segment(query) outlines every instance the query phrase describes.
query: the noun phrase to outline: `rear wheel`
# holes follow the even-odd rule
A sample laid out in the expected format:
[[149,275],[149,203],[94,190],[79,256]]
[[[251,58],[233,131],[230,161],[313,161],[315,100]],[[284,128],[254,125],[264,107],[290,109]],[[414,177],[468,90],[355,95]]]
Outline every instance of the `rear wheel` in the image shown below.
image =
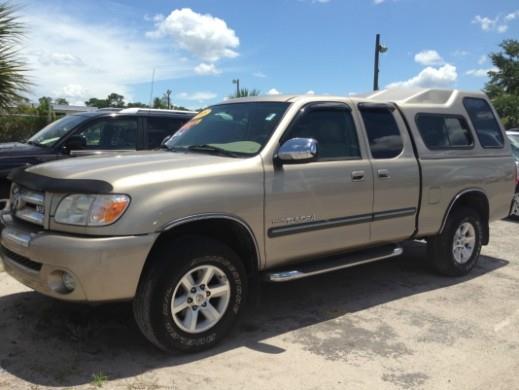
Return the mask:
[[512,208],[510,216],[510,218],[517,220],[519,220],[519,193],[516,193],[513,200]]
[[211,347],[223,339],[235,323],[245,302],[247,290],[247,280],[245,270],[238,256],[227,246],[215,240],[203,237],[186,237],[172,243],[156,253],[150,266],[143,276],[133,305],[135,318],[142,332],[150,341],[163,350],[193,352],[203,350]]
[[446,225],[442,233],[429,239],[428,242],[428,254],[435,269],[442,274],[450,276],[462,276],[468,274],[476,265],[481,251],[482,233],[483,232],[481,216],[474,209],[463,207],[459,207],[450,214],[447,220]]

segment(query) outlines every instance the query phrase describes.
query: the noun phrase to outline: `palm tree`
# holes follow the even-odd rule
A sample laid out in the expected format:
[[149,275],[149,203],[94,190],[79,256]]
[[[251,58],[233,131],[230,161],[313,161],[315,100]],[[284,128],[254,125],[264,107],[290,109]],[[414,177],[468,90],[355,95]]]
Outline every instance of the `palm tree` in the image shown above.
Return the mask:
[[22,99],[22,93],[27,91],[30,84],[26,77],[27,69],[23,61],[19,59],[16,46],[20,41],[23,36],[23,28],[22,24],[18,22],[15,13],[15,9],[11,2],[1,2],[0,5],[0,111],[4,110],[13,105],[13,103]]
[[232,95],[228,97],[231,98],[236,98],[252,96],[259,96],[261,93],[261,91],[257,89],[253,89],[249,90],[248,88],[239,88],[241,89]]

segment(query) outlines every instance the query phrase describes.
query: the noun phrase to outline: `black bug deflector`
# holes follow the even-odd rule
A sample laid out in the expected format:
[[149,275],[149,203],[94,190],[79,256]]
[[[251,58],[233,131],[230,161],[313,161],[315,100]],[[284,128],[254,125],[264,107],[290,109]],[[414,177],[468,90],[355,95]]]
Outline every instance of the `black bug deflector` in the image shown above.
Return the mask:
[[100,194],[111,193],[113,189],[112,185],[109,183],[101,180],[87,179],[61,179],[48,177],[25,171],[27,167],[21,167],[15,169],[10,172],[7,178],[9,180],[32,190],[45,192],[68,193]]

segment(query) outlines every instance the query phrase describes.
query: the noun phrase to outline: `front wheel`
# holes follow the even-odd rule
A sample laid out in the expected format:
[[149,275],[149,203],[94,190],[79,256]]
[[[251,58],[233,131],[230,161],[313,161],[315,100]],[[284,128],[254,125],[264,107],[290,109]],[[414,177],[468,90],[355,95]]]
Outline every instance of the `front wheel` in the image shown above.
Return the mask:
[[474,209],[462,207],[459,207],[450,214],[443,232],[438,235],[433,237],[428,240],[428,253],[433,266],[439,272],[445,275],[452,276],[462,276],[468,274],[476,265],[480,255],[483,230],[482,225],[482,218]]
[[242,262],[233,250],[218,241],[203,237],[185,237],[164,247],[155,254],[151,264],[141,280],[134,303],[134,313],[136,321],[144,335],[154,344],[165,351],[174,351],[195,352],[210,348],[224,338],[235,323],[244,306],[247,290],[247,278]]

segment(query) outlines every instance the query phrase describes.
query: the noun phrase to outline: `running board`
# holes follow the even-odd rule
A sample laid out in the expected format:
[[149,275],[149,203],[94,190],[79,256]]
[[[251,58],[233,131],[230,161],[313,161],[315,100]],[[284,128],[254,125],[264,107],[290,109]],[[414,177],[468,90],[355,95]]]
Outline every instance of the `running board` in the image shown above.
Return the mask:
[[285,282],[334,271],[398,256],[403,253],[403,249],[398,245],[386,245],[379,247],[373,248],[347,254],[294,265],[280,269],[270,270],[265,273],[265,279],[270,282]]

